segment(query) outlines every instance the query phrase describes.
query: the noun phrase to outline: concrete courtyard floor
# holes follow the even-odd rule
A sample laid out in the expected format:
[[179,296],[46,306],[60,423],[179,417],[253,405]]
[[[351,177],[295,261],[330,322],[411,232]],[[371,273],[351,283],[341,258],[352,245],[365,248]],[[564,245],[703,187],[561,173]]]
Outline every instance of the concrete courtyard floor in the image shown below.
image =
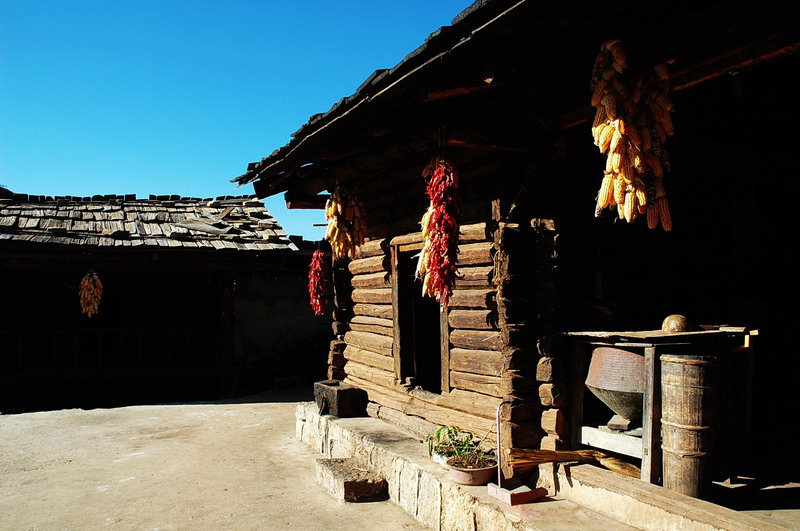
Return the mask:
[[[297,402],[313,400],[310,386],[301,390],[277,390],[235,400],[206,403],[158,405],[86,410],[74,409],[0,416],[0,530],[36,531],[113,529],[126,530],[384,530],[417,530],[428,529],[391,501],[353,504],[338,503],[316,482],[315,460],[322,456],[295,437],[295,415]],[[737,509],[784,529],[800,529],[799,483],[789,482],[776,489],[742,490]]]
[[21,531],[117,529],[132,530],[328,530],[381,529],[415,530],[428,529],[391,502],[340,504],[315,482],[315,459],[321,456],[295,438],[295,403],[313,399],[309,390],[295,391],[279,390],[240,400],[217,403],[144,406],[86,410],[76,409],[0,416],[0,529]]

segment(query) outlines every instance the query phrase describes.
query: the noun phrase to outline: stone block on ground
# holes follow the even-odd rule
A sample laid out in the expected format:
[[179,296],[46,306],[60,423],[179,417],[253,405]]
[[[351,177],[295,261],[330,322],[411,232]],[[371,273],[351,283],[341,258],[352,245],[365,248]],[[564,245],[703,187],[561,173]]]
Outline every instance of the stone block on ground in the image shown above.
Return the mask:
[[370,471],[358,467],[351,458],[322,458],[316,460],[316,474],[318,483],[329,491],[332,496],[341,502],[356,502],[379,501],[388,499],[387,481]]

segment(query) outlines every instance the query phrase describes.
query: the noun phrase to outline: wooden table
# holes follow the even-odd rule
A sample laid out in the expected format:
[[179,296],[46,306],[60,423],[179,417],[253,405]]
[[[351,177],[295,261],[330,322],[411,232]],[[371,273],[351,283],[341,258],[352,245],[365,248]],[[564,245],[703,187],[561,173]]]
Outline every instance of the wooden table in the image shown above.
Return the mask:
[[[569,375],[569,395],[572,406],[569,419],[571,443],[571,448],[576,449],[585,446],[602,449],[641,459],[641,479],[649,483],[659,484],[662,472],[661,429],[661,414],[660,355],[676,348],[697,348],[700,353],[704,345],[731,343],[731,352],[744,352],[743,370],[736,371],[735,382],[742,386],[743,400],[742,412],[734,404],[726,405],[726,418],[736,414],[742,415],[744,439],[734,455],[723,456],[727,468],[735,468],[741,450],[746,451],[749,442],[752,388],[752,350],[751,337],[758,332],[741,327],[720,326],[691,332],[640,331],[624,332],[569,332],[564,334],[572,345]],[[602,346],[644,351],[645,385],[643,400],[642,431],[641,437],[606,431],[593,426],[584,425],[585,380],[592,349]],[[725,427],[732,430],[732,424]]]

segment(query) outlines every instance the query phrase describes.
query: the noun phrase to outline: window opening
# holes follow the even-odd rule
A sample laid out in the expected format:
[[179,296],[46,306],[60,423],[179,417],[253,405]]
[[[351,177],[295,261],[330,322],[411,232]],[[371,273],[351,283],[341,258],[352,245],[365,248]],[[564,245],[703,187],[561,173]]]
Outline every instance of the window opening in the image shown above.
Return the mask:
[[409,377],[413,377],[414,384],[427,391],[438,393],[442,392],[441,320],[439,303],[433,298],[423,296],[421,282],[415,278],[418,251],[401,251],[397,249],[397,279],[398,301],[397,316],[400,332],[400,362],[401,378],[404,382]]

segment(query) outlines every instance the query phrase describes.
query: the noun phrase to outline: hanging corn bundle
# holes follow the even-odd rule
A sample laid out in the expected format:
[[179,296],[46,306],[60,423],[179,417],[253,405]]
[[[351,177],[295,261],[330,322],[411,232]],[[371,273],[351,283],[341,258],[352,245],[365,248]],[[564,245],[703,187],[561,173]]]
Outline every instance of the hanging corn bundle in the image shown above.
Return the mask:
[[336,186],[330,198],[326,204],[325,215],[327,226],[325,237],[330,243],[334,260],[345,257],[355,258],[357,248],[363,245],[366,231],[365,214],[364,204],[352,194]]
[[309,271],[308,292],[309,292],[311,308],[316,316],[322,316],[325,312],[328,281],[330,270],[323,251],[318,250],[313,253]]
[[456,193],[458,186],[458,173],[450,162],[443,158],[436,156],[423,172],[423,177],[428,178],[427,191],[430,204],[420,223],[422,232],[423,248],[420,253],[417,265],[416,276],[423,280],[422,294],[435,298],[444,307],[448,306],[457,275],[457,266],[459,223],[457,217],[458,200]]
[[80,302],[82,313],[86,314],[89,318],[98,313],[100,300],[101,300],[103,291],[103,286],[96,272],[90,270],[82,279],[80,283],[79,290]]
[[663,176],[670,168],[670,161],[663,146],[667,138],[674,134],[671,113],[675,110],[668,97],[669,68],[666,62],[635,78],[626,78],[623,74],[628,67],[627,58],[619,40],[610,40],[603,44],[595,62],[590,86],[592,90],[591,104],[596,110],[592,131],[595,143],[603,154],[607,153],[607,162],[596,205],[595,216],[599,218],[604,208],[617,209],[618,217],[632,223],[640,214],[646,214],[649,228],[654,229],[660,224],[666,232],[672,229],[671,217],[663,185]]

